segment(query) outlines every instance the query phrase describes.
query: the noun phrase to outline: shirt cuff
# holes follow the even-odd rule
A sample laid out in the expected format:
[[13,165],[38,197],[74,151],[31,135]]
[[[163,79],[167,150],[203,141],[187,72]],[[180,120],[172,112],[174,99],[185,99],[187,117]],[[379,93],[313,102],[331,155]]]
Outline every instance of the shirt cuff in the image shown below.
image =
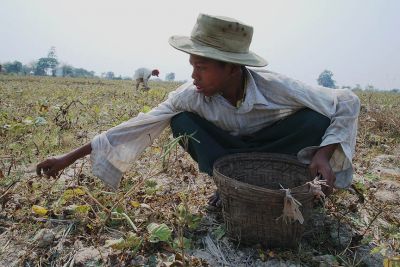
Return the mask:
[[[330,161],[330,164],[335,174],[336,179],[334,184],[336,188],[341,188],[341,189],[349,187],[351,185],[353,178],[353,168],[351,162],[345,159],[345,155],[341,150],[339,153],[335,151]],[[299,161],[305,164],[309,165],[313,156],[320,147],[321,146],[311,146],[302,149],[298,152],[297,157]]]
[[115,190],[118,188],[123,175],[124,174],[107,160],[105,159],[100,159],[96,158],[96,163],[93,164],[93,160],[92,163],[92,170],[93,174],[99,178],[106,184],[111,187]]

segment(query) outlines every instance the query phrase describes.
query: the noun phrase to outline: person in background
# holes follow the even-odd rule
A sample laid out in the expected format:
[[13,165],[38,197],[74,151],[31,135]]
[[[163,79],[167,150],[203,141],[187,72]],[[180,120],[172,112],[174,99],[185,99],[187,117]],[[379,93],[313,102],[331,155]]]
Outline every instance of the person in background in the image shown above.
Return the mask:
[[149,80],[151,76],[159,76],[159,70],[155,69],[151,70],[146,68],[140,68],[135,71],[133,78],[136,82],[136,90],[140,89],[139,88],[140,83],[143,83],[143,89],[148,90],[150,89],[148,85],[148,80]]
[[[190,36],[172,36],[169,40],[170,46],[189,54],[193,81],[187,82],[169,94],[167,99],[149,112],[139,114],[135,117],[94,137],[91,142],[64,155],[47,159],[37,165],[37,173],[55,177],[57,173],[85,155],[90,154],[93,173],[111,187],[117,188],[124,173],[145,148],[170,124],[174,136],[193,134],[194,139],[189,138],[187,151],[198,164],[199,170],[212,176],[214,161],[225,155],[243,152],[264,152],[296,155],[300,161],[309,165],[310,172],[314,176],[321,175],[330,187],[346,188],[351,184],[353,171],[352,164],[357,132],[357,124],[360,105],[359,99],[352,91],[345,89],[334,89],[317,86],[311,86],[277,73],[265,69],[249,67],[265,67],[268,61],[249,50],[254,28],[232,18],[200,14]],[[216,206],[220,201],[217,192],[210,199],[209,204]]]

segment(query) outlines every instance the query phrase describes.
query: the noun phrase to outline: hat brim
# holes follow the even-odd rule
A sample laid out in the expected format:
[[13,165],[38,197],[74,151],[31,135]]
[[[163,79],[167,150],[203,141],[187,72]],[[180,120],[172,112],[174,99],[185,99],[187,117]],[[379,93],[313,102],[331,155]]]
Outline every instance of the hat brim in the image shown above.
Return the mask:
[[191,38],[184,36],[173,36],[169,38],[169,44],[175,48],[179,50],[187,53],[201,56],[225,62],[233,63],[243,65],[257,67],[262,67],[268,65],[268,62],[264,59],[256,54],[250,51],[247,53],[235,53],[222,51],[193,41]]

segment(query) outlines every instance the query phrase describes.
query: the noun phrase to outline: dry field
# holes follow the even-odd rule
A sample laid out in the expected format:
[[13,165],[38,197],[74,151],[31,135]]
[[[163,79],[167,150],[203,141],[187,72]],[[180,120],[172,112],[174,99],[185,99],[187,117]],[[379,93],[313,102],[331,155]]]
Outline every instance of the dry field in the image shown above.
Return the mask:
[[221,213],[206,210],[207,197],[214,191],[215,186],[209,177],[198,172],[196,165],[181,148],[174,146],[169,128],[149,147],[125,175],[118,191],[112,191],[91,174],[89,159],[80,160],[62,172],[56,180],[35,175],[35,165],[46,157],[63,153],[90,141],[93,136],[138,114],[147,111],[166,98],[168,93],[180,84],[164,82],[150,82],[150,92],[134,91],[133,81],[111,81],[96,79],[77,79],[0,76],[0,266],[381,266],[385,260],[400,254],[400,94],[381,92],[357,92],[362,102],[355,161],[355,179],[350,189],[336,191],[317,208],[299,248],[295,250],[271,250],[260,247],[245,247],[233,243],[226,237]]

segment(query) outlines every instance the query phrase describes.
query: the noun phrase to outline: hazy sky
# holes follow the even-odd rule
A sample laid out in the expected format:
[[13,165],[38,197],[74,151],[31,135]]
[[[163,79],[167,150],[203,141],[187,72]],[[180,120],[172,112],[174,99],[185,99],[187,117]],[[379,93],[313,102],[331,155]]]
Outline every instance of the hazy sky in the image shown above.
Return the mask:
[[199,13],[234,17],[254,27],[253,41],[250,50],[266,58],[269,63],[268,69],[279,72],[311,84],[316,84],[317,77],[325,69],[331,70],[339,86],[359,84],[364,87],[369,84],[384,89],[400,88],[400,0],[273,0],[265,1],[203,0],[199,1],[183,0],[102,1],[94,0],[0,0],[0,63],[17,60],[25,64],[46,56],[51,46],[55,46],[57,55],[60,62],[95,71],[98,76],[103,72],[112,71],[117,75],[132,76],[135,69],[140,67],[157,68],[161,71],[160,77],[165,78],[165,73],[174,72],[177,80],[190,79],[191,68],[188,62],[188,55],[173,48],[168,44],[168,38],[172,35],[189,35]]

